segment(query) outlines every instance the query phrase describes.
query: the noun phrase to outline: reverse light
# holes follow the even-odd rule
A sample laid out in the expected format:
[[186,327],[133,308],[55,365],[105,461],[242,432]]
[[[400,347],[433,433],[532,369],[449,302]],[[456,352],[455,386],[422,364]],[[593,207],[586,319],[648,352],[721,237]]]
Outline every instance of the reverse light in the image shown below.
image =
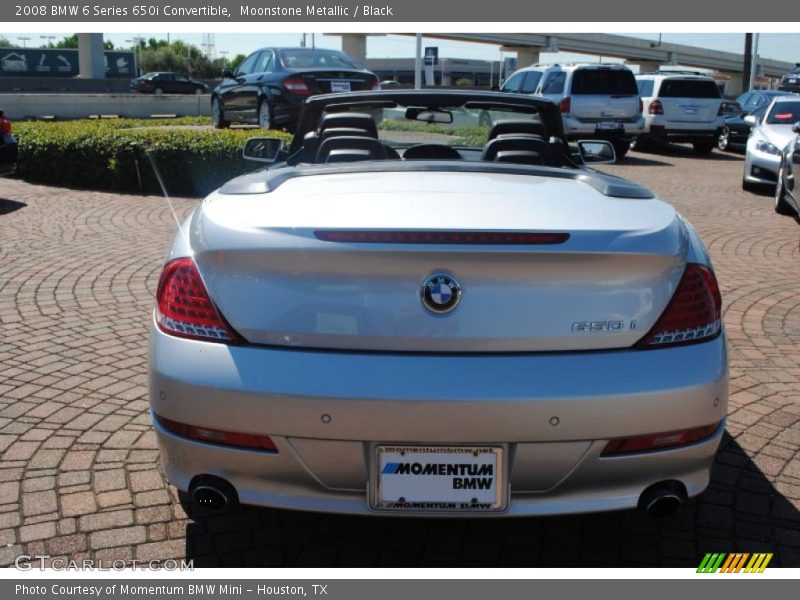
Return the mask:
[[232,432],[195,426],[175,421],[156,415],[157,421],[167,430],[177,435],[198,441],[219,445],[259,450],[266,452],[277,453],[278,449],[269,436],[244,433]]
[[654,327],[635,345],[640,348],[655,348],[696,342],[714,338],[721,332],[721,296],[715,276],[707,267],[689,262],[686,267],[683,275],[672,298]]
[[294,75],[296,76],[291,76],[283,80],[283,85],[287,91],[293,94],[306,96],[311,95],[311,93],[304,79],[300,76]]
[[681,430],[646,435],[642,436],[613,439],[608,442],[601,453],[601,457],[632,453],[662,450],[686,445],[700,441],[713,435],[720,427],[721,421],[716,423],[704,426]]
[[561,114],[569,114],[571,110],[571,97],[567,96],[560,101],[559,105]]
[[651,101],[648,108],[648,114],[653,115],[662,115],[664,114],[662,102],[656,99]]
[[172,335],[193,339],[234,343],[238,342],[238,337],[221,317],[211,299],[201,278],[193,259],[187,257],[173,260],[165,265],[159,281],[156,298],[157,302],[156,320],[160,330]]

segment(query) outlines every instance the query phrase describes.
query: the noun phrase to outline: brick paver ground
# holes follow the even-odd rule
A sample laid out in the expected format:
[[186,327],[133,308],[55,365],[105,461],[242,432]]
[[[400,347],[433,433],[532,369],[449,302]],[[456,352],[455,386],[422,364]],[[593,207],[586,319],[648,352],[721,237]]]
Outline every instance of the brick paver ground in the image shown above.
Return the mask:
[[[741,191],[742,157],[716,154],[701,159],[677,147],[671,155],[633,153],[625,163],[607,169],[645,183],[674,204],[695,224],[712,253],[724,294],[726,326],[731,350],[731,392],[728,431],[709,491],[671,518],[655,522],[635,511],[570,517],[472,521],[343,517],[247,508],[235,514],[194,521],[186,517],[174,492],[161,478],[146,397],[146,329],[161,261],[175,228],[163,199],[41,187],[13,180],[0,181],[0,565],[10,564],[18,554],[114,559],[194,558],[196,565],[417,566],[651,565],[694,566],[706,551],[775,551],[773,565],[800,566],[800,284],[798,277],[800,226],[773,213],[771,198]],[[197,201],[177,199],[178,211],[185,215]]]

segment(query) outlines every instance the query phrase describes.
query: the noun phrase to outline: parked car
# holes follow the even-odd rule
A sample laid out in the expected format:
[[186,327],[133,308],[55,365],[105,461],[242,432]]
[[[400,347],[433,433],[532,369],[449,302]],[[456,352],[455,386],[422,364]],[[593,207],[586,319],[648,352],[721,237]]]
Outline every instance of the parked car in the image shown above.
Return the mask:
[[779,90],[792,92],[796,93],[800,93],[800,63],[797,63],[795,67],[790,70],[786,75],[784,75],[779,84]]
[[219,128],[226,127],[232,123],[246,123],[259,124],[263,129],[293,128],[304,100],[310,96],[317,94],[337,93],[380,89],[378,77],[358,64],[344,53],[335,50],[315,48],[263,48],[251,54],[235,69],[223,71],[223,80],[211,94],[213,126]]
[[717,147],[721,150],[730,150],[736,148],[744,147],[750,134],[751,127],[745,120],[745,116],[752,115],[757,119],[761,118],[772,100],[777,97],[786,95],[786,93],[774,90],[757,90],[740,95],[735,102],[741,106],[739,113],[726,116],[723,129],[717,141]]
[[573,140],[590,137],[612,141],[618,158],[625,155],[633,138],[644,132],[645,122],[642,116],[642,106],[634,74],[626,66],[619,64],[593,64],[541,65],[537,64],[517,71],[504,82],[501,91],[511,93],[532,94],[549,99],[559,105],[567,138]]
[[18,158],[18,144],[12,133],[12,126],[11,122],[7,117],[4,111],[0,108],[0,175],[7,175],[13,173],[16,169]]
[[796,95],[786,95],[774,98],[762,117],[758,118],[751,115],[745,117],[746,122],[753,128],[746,146],[745,166],[742,185],[744,189],[751,190],[764,186],[776,186],[783,150],[794,136],[792,129],[795,123],[800,120],[800,97]]
[[[286,508],[370,515],[487,516],[553,515],[640,507],[665,516],[706,488],[727,415],[728,373],[719,288],[708,255],[695,231],[672,205],[640,185],[586,167],[615,158],[609,141],[577,141],[578,165],[569,150],[558,105],[534,96],[470,90],[386,90],[306,98],[290,146],[282,151],[280,138],[254,138],[244,154],[268,167],[234,179],[197,205],[171,246],[157,289],[150,344],[150,403],[164,471],[190,509],[223,510],[240,503]],[[455,110],[483,107],[506,117],[493,123],[485,141],[444,134]],[[387,106],[397,106],[414,128],[380,131],[370,113]]]
[[171,72],[151,72],[134,79],[130,83],[130,87],[131,91],[142,93],[149,93],[160,95],[165,93],[172,94],[193,94],[200,95],[208,92],[208,86],[202,82],[193,80],[182,74]]
[[695,73],[671,71],[660,71],[640,75],[636,77],[638,87],[643,103],[646,132],[637,140],[637,144],[678,142],[691,143],[697,154],[709,154],[717,144],[724,125],[724,115],[722,107],[722,98],[716,82],[712,77]]
[[778,175],[775,198],[775,209],[777,213],[795,218],[800,220],[800,180],[800,120],[792,126],[792,131],[795,135],[783,149]]

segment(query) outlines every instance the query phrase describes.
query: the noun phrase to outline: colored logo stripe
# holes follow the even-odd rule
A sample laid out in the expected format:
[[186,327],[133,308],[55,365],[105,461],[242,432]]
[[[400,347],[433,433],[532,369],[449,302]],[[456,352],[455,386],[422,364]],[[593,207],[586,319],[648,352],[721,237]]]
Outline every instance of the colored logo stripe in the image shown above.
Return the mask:
[[397,470],[399,469],[400,463],[387,463],[384,467],[382,471],[382,474],[396,474]]
[[[712,573],[716,572],[725,573],[740,573],[743,569],[745,573],[763,573],[773,556],[773,553],[756,553],[751,555],[750,553],[706,553],[696,572],[701,573]],[[744,566],[747,561],[747,567]]]

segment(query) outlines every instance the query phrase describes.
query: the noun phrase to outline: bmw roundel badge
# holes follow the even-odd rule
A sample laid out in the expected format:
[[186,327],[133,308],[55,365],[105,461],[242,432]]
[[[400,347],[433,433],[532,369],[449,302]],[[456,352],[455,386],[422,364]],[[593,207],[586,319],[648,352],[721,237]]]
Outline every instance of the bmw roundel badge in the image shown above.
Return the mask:
[[461,286],[456,279],[449,275],[440,273],[431,275],[423,282],[421,290],[421,297],[423,305],[429,310],[438,314],[446,313],[453,310],[458,304],[460,300],[462,292]]

